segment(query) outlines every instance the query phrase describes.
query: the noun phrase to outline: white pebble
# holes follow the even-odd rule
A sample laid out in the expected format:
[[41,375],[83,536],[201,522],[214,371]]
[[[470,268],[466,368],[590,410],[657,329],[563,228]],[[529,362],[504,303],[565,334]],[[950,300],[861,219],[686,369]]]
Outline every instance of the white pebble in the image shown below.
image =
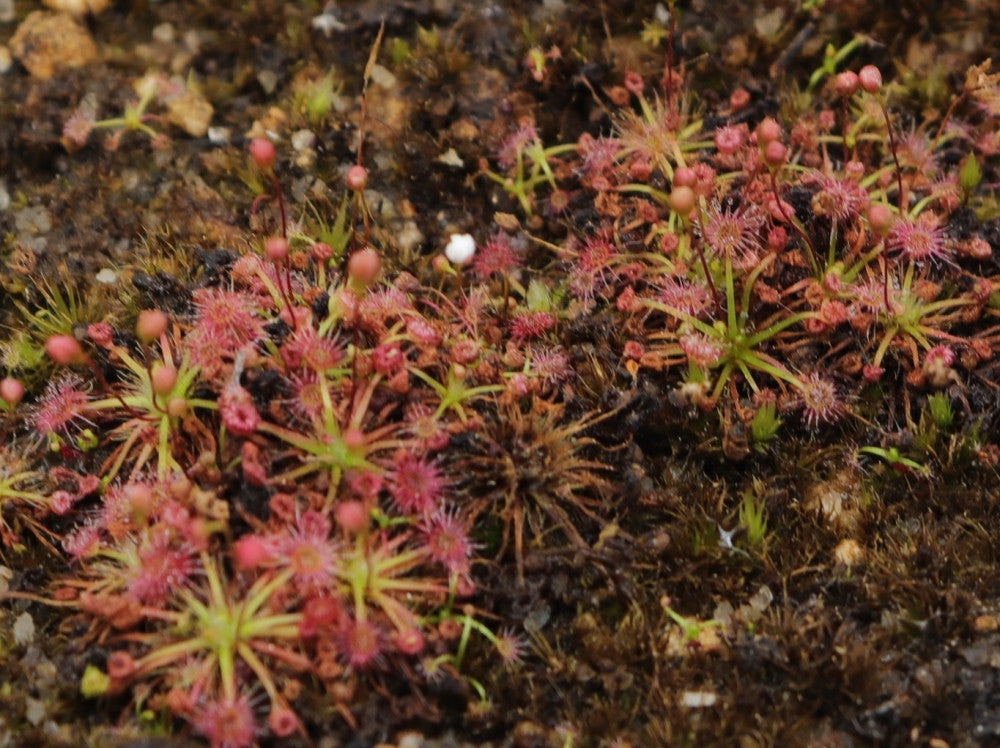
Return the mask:
[[315,144],[316,138],[315,134],[311,131],[307,129],[302,129],[297,131],[291,136],[290,141],[293,148],[297,151],[302,151],[311,147]]
[[47,711],[43,701],[29,697],[25,697],[25,719],[32,725],[36,727],[44,720],[47,715]]
[[176,32],[174,26],[167,21],[156,26],[152,31],[152,36],[154,40],[160,43],[167,44],[174,42],[176,37]]
[[113,270],[109,268],[103,268],[96,274],[95,279],[98,283],[106,285],[112,285],[116,283],[118,279],[117,273]]
[[215,145],[224,145],[230,141],[231,128],[216,126],[211,126],[207,132],[207,136],[210,142]]
[[19,646],[27,645],[33,641],[35,634],[35,627],[32,616],[27,611],[18,616],[15,620],[12,630],[15,642]]
[[713,706],[717,701],[717,693],[706,691],[686,691],[681,694],[680,703],[683,706],[689,708],[703,708]]

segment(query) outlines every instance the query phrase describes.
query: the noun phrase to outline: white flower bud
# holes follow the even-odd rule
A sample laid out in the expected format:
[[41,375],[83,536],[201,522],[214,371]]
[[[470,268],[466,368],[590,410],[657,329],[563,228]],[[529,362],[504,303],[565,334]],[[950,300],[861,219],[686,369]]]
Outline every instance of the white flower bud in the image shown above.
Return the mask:
[[468,234],[452,234],[445,249],[445,255],[451,263],[457,266],[462,266],[468,263],[474,255],[476,250],[476,244],[474,238]]

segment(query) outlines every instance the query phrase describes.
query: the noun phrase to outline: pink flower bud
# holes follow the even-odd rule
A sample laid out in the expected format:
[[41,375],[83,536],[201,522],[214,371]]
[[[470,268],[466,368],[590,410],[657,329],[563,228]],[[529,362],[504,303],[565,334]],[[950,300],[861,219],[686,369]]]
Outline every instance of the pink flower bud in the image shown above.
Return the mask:
[[25,390],[23,383],[18,379],[11,377],[6,377],[0,381],[0,398],[10,405],[17,405],[24,396]]
[[364,505],[361,501],[353,500],[346,500],[338,504],[334,511],[335,520],[343,529],[352,534],[358,534],[367,527],[369,520],[369,514]]
[[68,365],[82,362],[86,356],[79,342],[73,337],[69,335],[53,335],[46,341],[46,352],[52,360],[59,364]]
[[432,259],[432,267],[435,272],[439,274],[444,274],[452,267],[444,254],[437,254]]
[[851,96],[858,90],[859,84],[859,79],[857,74],[852,71],[845,71],[838,74],[834,79],[834,88],[838,95],[846,98]]
[[365,167],[358,164],[354,164],[348,169],[345,175],[345,182],[348,189],[355,192],[361,192],[367,187],[369,178],[369,172]]
[[150,379],[152,388],[154,393],[161,396],[169,394],[176,385],[178,378],[178,370],[171,364],[165,364],[162,362],[155,362],[152,367],[150,373]]
[[688,216],[694,208],[697,202],[697,198],[692,188],[687,186],[674,187],[669,197],[669,204],[672,210],[684,217]]
[[272,168],[276,160],[276,149],[274,145],[270,140],[263,138],[256,138],[251,141],[249,148],[250,155],[252,159],[260,168],[267,169]]
[[780,125],[772,117],[767,117],[759,123],[756,129],[756,133],[758,142],[761,146],[765,146],[769,143],[777,140],[781,137],[782,129]]
[[868,213],[869,223],[873,231],[883,236],[887,235],[895,221],[895,216],[889,207],[882,203],[875,203],[869,208]]
[[873,94],[879,91],[882,86],[882,77],[881,73],[877,67],[873,65],[865,65],[858,73],[858,78],[861,88],[867,92]]
[[136,518],[144,518],[148,516],[153,509],[155,502],[155,497],[152,489],[149,485],[139,482],[133,482],[125,485],[122,489],[122,494],[127,501],[129,510],[132,516]]
[[169,318],[163,310],[156,309],[140,311],[136,323],[136,334],[143,343],[147,344],[158,339],[167,330],[169,323]]
[[259,568],[272,560],[273,554],[271,546],[265,539],[257,535],[245,535],[237,540],[233,547],[234,559],[238,568],[246,570],[251,570]]
[[787,156],[787,149],[784,144],[777,140],[773,140],[765,146],[763,154],[765,162],[771,166],[778,166],[784,163]]
[[166,408],[167,414],[172,418],[180,418],[187,414],[188,410],[188,404],[186,398],[179,396],[175,396],[168,400]]
[[693,188],[697,183],[698,179],[697,173],[690,167],[681,166],[676,169],[674,173],[673,183],[674,187],[689,187]]
[[353,253],[349,259],[347,273],[352,283],[364,287],[370,285],[378,275],[381,263],[378,252],[373,247],[367,247]]
[[264,244],[264,252],[267,257],[274,262],[282,262],[287,259],[289,252],[289,245],[288,240],[283,237],[269,237]]

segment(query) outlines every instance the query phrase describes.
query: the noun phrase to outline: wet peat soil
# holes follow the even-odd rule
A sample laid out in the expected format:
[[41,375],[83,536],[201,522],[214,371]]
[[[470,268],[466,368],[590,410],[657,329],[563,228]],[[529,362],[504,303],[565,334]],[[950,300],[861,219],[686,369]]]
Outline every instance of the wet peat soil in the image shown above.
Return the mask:
[[[527,548],[522,581],[510,553],[477,569],[481,608],[531,638],[526,661],[509,672],[482,655],[471,665],[492,698],[492,708],[478,711],[464,688],[446,686],[418,695],[388,678],[357,701],[357,732],[332,716],[315,720],[342,745],[371,745],[413,730],[446,744],[542,746],[597,745],[987,745],[1000,743],[1000,515],[996,471],[941,445],[932,480],[872,462],[861,468],[844,460],[845,445],[871,443],[881,432],[853,423],[820,435],[787,433],[773,446],[746,455],[716,416],[680,429],[655,378],[632,380],[620,370],[598,320],[577,320],[569,334],[592,404],[628,402],[590,432],[614,470],[617,500],[601,533],[584,522],[588,552],[552,536]],[[496,210],[514,212],[516,205],[477,173],[480,161],[525,112],[534,114],[546,143],[567,142],[609,126],[601,93],[633,69],[652,76],[663,67],[663,53],[639,42],[639,32],[655,13],[654,3],[594,4],[573,11],[559,3],[353,2],[339,4],[338,26],[326,33],[309,24],[323,9],[314,2],[200,2],[117,3],[85,24],[102,49],[102,61],[40,81],[16,65],[0,78],[0,184],[10,201],[0,212],[5,296],[0,308],[4,325],[18,325],[14,300],[32,292],[18,289],[17,246],[30,246],[41,276],[85,279],[88,301],[113,292],[91,280],[103,268],[130,268],[138,293],[169,300],[171,284],[209,271],[217,249],[246,246],[248,233],[259,229],[241,173],[244,134],[257,122],[288,135],[308,126],[317,136],[312,149],[282,151],[290,200],[335,212],[343,168],[354,161],[361,115],[359,81],[382,22],[386,25],[381,60],[396,81],[368,88],[364,148],[376,193],[375,222],[396,269],[422,269],[453,230],[489,234]],[[684,5],[677,48],[709,112],[739,84],[753,92],[762,117],[820,64],[823,41],[843,44],[857,29],[878,40],[863,56],[890,71],[894,60],[946,90],[999,42],[1000,12],[992,3],[907,3],[912,9],[870,10],[871,3],[832,2],[818,15],[768,2],[720,12],[709,2]],[[45,606],[14,600],[0,610],[0,744],[105,745],[127,702],[86,702],[76,690],[82,666],[101,654],[78,650],[71,625]],[[94,143],[71,155],[60,142],[64,121],[87,94],[108,117],[133,97],[132,82],[151,68],[191,70],[214,107],[213,125],[228,128],[231,146],[173,131],[162,149],[131,133],[113,153]],[[62,564],[28,537],[25,547],[4,553],[12,590],[41,591]],[[296,91],[336,69],[340,108],[309,123]],[[985,442],[1000,441],[1000,401],[990,388],[971,386],[966,396]],[[726,544],[748,494],[766,515],[766,536],[753,548],[738,534]],[[530,47],[561,50],[538,82],[523,63]],[[37,633],[34,647],[16,646],[10,628],[23,611],[31,612]],[[531,226],[555,242],[567,232],[566,218]],[[390,62],[394,40],[405,40],[413,54],[396,66]],[[2,42],[30,9],[21,1],[17,19],[0,26]],[[863,550],[862,564],[844,556],[846,540]],[[30,711],[40,701],[47,717],[33,726]],[[686,631],[667,613],[665,605],[685,618]]]

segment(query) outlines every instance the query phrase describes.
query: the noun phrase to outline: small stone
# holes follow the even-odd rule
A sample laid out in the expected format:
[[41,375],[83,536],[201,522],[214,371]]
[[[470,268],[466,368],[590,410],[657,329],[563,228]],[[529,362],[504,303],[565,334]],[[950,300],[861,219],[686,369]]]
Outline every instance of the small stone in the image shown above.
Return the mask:
[[436,157],[437,162],[445,165],[459,168],[464,167],[464,162],[454,148],[450,148]]
[[6,185],[3,181],[0,181],[0,211],[4,211],[9,208],[11,201],[11,197]]
[[204,137],[208,131],[214,111],[210,102],[200,93],[190,88],[186,88],[182,94],[170,100],[167,104],[168,120],[182,129],[190,136],[198,138]]
[[207,136],[211,143],[215,145],[225,145],[230,141],[231,135],[231,128],[218,126],[208,127]]
[[408,732],[399,736],[396,744],[396,748],[423,748],[425,745],[425,741],[422,735],[417,732]]
[[325,12],[311,19],[310,25],[316,30],[328,37],[335,31],[346,31],[348,27],[328,11]]
[[0,0],[0,23],[7,23],[16,19],[16,8],[14,0]]
[[542,724],[529,720],[522,720],[515,725],[513,732],[513,739],[514,745],[518,748],[527,748],[528,746],[547,745],[548,730]]
[[841,541],[836,547],[834,551],[834,557],[837,563],[842,564],[848,567],[853,567],[859,565],[864,562],[865,556],[864,550],[856,540],[848,538]]
[[689,708],[704,708],[712,706],[716,704],[718,696],[715,692],[703,691],[686,691],[681,694],[680,701],[681,706]]
[[14,218],[15,228],[20,235],[29,236],[46,235],[52,228],[52,217],[48,210],[41,206],[29,206],[15,213]]
[[0,45],[0,74],[6,74],[13,66],[13,59],[10,51],[8,47],[4,45]]
[[258,73],[257,80],[264,92],[264,93],[269,94],[273,93],[277,86],[278,82],[278,77],[275,72],[268,70],[264,70]]
[[157,42],[167,44],[174,42],[176,35],[175,27],[169,22],[158,24],[152,31],[152,38]]
[[43,701],[29,697],[25,697],[25,719],[32,725],[36,727],[47,717],[47,711]]
[[412,220],[406,220],[396,235],[396,244],[401,251],[406,252],[410,252],[414,251],[424,242],[425,238],[416,221]]
[[984,614],[976,617],[973,622],[974,629],[979,632],[994,632],[1000,629],[1000,619],[994,615]]
[[109,268],[102,268],[95,276],[95,280],[99,283],[105,285],[114,285],[118,280],[118,274],[113,270]]
[[451,125],[450,131],[453,136],[458,139],[468,141],[472,141],[480,136],[480,129],[470,118],[461,118]]
[[68,14],[34,11],[27,16],[17,29],[10,41],[11,53],[28,71],[34,78],[48,79],[65,70],[81,67],[99,59],[99,49],[88,31]]
[[15,642],[20,646],[25,646],[33,641],[35,634],[35,625],[32,617],[28,612],[24,612],[15,619],[12,630]]
[[762,585],[754,595],[750,598],[749,605],[758,612],[763,612],[773,602],[774,596],[768,586]]
[[300,129],[291,135],[290,142],[294,150],[301,151],[312,148],[316,140],[316,136],[311,130],[305,129]]
[[539,632],[546,626],[550,619],[551,615],[551,608],[545,601],[538,601],[525,617],[523,626],[528,633],[535,633]]
[[391,90],[396,88],[398,84],[398,79],[389,69],[381,65],[377,64],[372,66],[371,75],[371,82],[375,85],[385,90]]

